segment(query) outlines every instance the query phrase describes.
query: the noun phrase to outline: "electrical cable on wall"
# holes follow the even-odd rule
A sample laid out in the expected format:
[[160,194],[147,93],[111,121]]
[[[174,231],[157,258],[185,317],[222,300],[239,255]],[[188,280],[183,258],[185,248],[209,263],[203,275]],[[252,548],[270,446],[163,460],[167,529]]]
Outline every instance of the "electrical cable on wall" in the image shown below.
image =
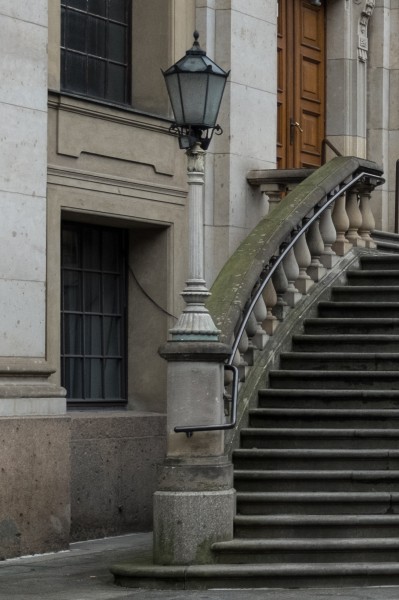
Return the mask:
[[168,316],[173,318],[173,319],[177,320],[177,317],[170,313],[157,303],[146,291],[138,280],[130,265],[128,267],[130,273],[138,287],[146,298],[157,308],[163,313]]

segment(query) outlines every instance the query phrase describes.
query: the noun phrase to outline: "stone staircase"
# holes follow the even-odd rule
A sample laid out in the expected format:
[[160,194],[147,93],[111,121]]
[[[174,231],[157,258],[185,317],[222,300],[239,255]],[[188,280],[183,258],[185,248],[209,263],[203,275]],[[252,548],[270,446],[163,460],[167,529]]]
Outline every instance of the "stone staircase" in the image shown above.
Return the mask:
[[303,333],[293,336],[292,351],[280,354],[280,369],[269,372],[269,387],[259,391],[259,407],[249,411],[249,426],[241,430],[241,446],[233,454],[237,503],[234,540],[214,544],[213,551],[222,570],[232,564],[236,565],[235,586],[241,576],[252,587],[261,586],[298,587],[332,585],[365,585],[399,583],[399,255],[361,256],[361,269],[347,272],[347,285],[333,287],[331,301],[318,302],[318,317],[305,319]]

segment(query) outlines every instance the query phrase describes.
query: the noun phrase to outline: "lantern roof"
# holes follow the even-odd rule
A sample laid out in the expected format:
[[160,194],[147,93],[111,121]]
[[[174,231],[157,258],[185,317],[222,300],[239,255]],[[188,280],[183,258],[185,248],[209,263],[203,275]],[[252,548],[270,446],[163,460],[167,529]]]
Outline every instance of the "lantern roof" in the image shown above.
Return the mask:
[[175,73],[190,72],[188,73],[203,72],[210,72],[215,75],[226,77],[229,74],[207,56],[205,51],[200,46],[198,41],[199,35],[198,31],[194,31],[194,42],[192,48],[186,51],[185,57],[183,57],[173,65],[165,71],[163,72],[164,76]]

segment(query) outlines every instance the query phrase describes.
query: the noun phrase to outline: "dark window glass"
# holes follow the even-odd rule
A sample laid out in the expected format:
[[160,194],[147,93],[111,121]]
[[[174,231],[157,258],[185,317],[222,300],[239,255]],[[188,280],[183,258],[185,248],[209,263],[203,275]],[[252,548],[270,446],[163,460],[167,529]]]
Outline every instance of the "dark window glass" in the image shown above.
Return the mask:
[[106,16],[106,0],[88,0],[88,10],[90,13],[102,16]]
[[87,0],[67,0],[61,3],[71,8],[75,8],[83,11],[87,11]]
[[110,23],[109,26],[109,37],[108,42],[109,46],[109,58],[113,61],[118,62],[123,64],[126,51],[126,28],[123,26],[118,24]]
[[129,79],[131,60],[130,40],[131,36],[130,15],[131,0],[61,0],[61,85],[63,90],[124,104],[129,103]]
[[108,71],[107,91],[107,95],[110,100],[117,101],[118,96],[123,93],[125,78],[125,68],[121,66],[114,64],[110,63]]
[[87,87],[86,84],[87,57],[84,55],[76,54],[69,52],[65,52],[63,64],[65,68],[65,84],[67,85],[73,86],[75,92],[86,94]]
[[105,97],[106,81],[106,61],[89,57],[88,60],[88,95],[95,97]]
[[102,58],[106,58],[106,22],[102,19],[97,18],[93,17],[89,17],[88,22],[88,54],[96,56]]
[[66,16],[65,39],[65,45],[68,50],[72,50],[84,53],[86,52],[86,30],[87,20],[85,16],[82,17],[82,13],[75,11],[68,11],[67,13],[63,12]]
[[113,20],[122,22],[123,24],[126,20],[127,12],[127,3],[123,0],[110,0],[109,5],[109,18]]
[[61,317],[62,329],[62,345],[61,349],[62,381],[67,390],[67,397],[69,405],[90,406],[103,404],[120,405],[126,402],[125,380],[126,366],[125,346],[126,250],[126,234],[124,230],[64,222],[61,235],[62,245],[61,251],[62,311]]

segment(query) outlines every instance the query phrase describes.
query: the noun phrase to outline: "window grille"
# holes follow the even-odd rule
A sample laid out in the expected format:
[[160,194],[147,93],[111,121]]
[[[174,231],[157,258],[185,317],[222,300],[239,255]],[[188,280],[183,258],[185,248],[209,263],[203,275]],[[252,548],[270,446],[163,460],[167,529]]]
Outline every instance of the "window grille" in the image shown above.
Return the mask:
[[62,90],[112,102],[126,104],[130,102],[131,40],[131,0],[61,0],[61,84]]

